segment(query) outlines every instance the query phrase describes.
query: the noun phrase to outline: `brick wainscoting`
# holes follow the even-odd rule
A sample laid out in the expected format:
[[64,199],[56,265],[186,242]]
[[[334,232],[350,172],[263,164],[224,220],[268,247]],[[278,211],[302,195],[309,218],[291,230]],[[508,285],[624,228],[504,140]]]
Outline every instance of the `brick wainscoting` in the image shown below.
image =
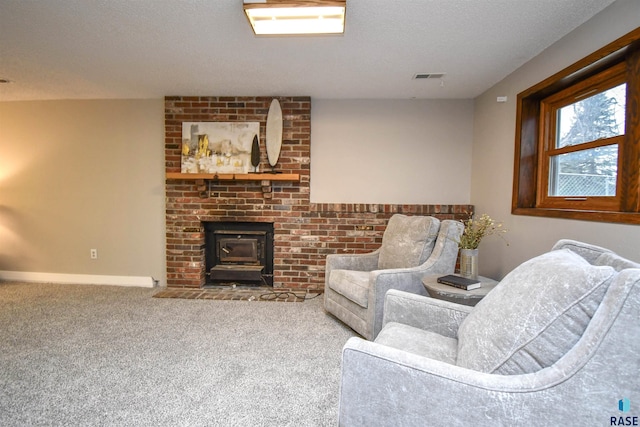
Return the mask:
[[[167,283],[168,287],[199,288],[205,284],[204,257],[204,233],[202,222],[209,221],[272,222],[274,226],[274,288],[321,290],[324,284],[325,255],[336,253],[356,253],[369,252],[378,248],[388,219],[395,213],[414,215],[432,215],[441,219],[466,219],[473,210],[473,205],[400,205],[378,204],[317,204],[309,202],[311,101],[309,97],[277,97],[281,104],[284,122],[282,151],[276,169],[281,172],[300,175],[300,182],[258,181],[215,181],[166,179],[166,239]],[[260,121],[261,172],[269,170],[264,143],[267,113],[272,97],[203,97],[171,96],[165,98],[165,156],[166,172],[180,172],[182,122],[215,121]]]

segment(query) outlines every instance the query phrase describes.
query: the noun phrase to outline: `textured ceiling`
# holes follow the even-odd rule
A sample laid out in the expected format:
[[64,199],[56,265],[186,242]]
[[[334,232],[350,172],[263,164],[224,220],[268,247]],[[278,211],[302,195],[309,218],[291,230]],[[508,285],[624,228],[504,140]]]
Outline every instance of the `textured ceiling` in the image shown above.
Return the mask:
[[[0,78],[10,79],[13,83],[0,85],[0,101],[48,99],[159,98],[168,95],[226,95],[243,96],[306,95],[316,98],[470,98],[476,97],[615,0],[347,0],[347,32],[342,36],[298,37],[254,37],[243,13],[241,0],[0,0]],[[446,73],[442,79],[413,79],[415,73]]]

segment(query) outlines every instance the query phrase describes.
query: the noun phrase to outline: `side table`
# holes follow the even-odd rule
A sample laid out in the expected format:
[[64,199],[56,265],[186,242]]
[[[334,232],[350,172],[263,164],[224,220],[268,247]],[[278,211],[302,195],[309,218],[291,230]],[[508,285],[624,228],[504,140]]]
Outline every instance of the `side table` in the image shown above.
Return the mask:
[[481,283],[481,287],[469,291],[443,284],[437,283],[437,278],[443,276],[443,274],[425,276],[422,280],[423,285],[431,297],[456,303],[470,306],[474,306],[492,290],[498,283],[498,281],[478,275],[478,279]]

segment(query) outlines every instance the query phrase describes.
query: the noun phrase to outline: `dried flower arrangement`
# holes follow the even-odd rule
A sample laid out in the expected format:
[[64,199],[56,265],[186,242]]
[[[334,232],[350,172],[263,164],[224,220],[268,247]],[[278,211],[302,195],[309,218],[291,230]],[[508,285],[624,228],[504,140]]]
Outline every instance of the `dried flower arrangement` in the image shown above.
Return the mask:
[[477,249],[482,239],[486,236],[497,234],[504,240],[503,234],[508,231],[502,227],[502,223],[497,223],[488,214],[482,214],[479,219],[475,220],[472,218],[461,222],[464,224],[464,231],[458,242],[459,249]]

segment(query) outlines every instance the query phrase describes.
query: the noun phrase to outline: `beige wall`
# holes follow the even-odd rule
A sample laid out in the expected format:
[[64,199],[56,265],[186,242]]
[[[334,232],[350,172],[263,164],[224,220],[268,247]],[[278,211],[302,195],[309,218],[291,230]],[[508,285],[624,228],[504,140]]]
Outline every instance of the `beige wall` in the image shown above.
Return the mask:
[[[166,282],[164,243],[164,148],[163,100],[92,100],[82,101],[0,102],[0,267],[0,271],[127,276],[152,276],[162,284]],[[314,202],[338,202],[424,204],[465,204],[469,202],[473,103],[469,100],[441,101],[429,100],[359,100],[347,101],[313,100],[311,191]],[[90,248],[98,249],[98,260],[89,259]]]
[[[163,100],[127,100],[6,102],[0,104],[0,270],[11,271],[124,276],[150,276],[163,282],[165,276],[164,243],[164,149]],[[90,248],[98,248],[98,260],[90,260]]]
[[[640,261],[640,226],[558,219],[552,219],[510,215],[511,205],[515,131],[516,95],[637,27],[640,22],[640,0],[618,0],[614,4],[574,31],[476,99],[475,106],[471,203],[476,206],[478,212],[485,212],[502,221],[509,230],[507,237],[510,243],[509,248],[498,239],[489,238],[480,245],[480,274],[500,278],[523,261],[548,250],[559,238],[572,238],[607,247],[633,260]],[[496,103],[497,96],[508,96],[508,103]]]
[[378,203],[401,204],[468,204],[470,199],[471,150],[473,117],[473,102],[469,100],[336,100],[314,99],[312,107],[311,148],[311,201],[318,203]]

